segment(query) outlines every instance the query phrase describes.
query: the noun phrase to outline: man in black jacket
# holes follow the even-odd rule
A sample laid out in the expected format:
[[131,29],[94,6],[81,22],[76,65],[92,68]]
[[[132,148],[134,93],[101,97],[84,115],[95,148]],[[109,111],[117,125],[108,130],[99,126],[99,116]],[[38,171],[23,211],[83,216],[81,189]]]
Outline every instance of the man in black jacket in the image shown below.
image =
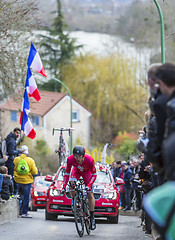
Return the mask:
[[[166,107],[166,114],[167,114],[166,118],[164,139],[164,144],[162,145],[166,145],[165,142],[170,140],[168,140],[175,131],[175,64],[170,63],[166,63],[158,67],[158,68],[156,72],[156,82],[157,82],[162,93],[163,94],[168,96],[169,98]],[[170,172],[174,174],[166,174],[167,180],[174,181],[175,181],[175,159],[172,163],[168,161],[169,158],[164,157],[165,166],[166,170],[166,173]]]
[[131,190],[131,185],[130,181],[132,177],[132,171],[129,166],[129,163],[125,164],[127,163],[122,164],[125,166],[125,172],[123,178],[123,179],[125,183],[124,187],[125,191],[125,196],[126,206],[123,210],[123,211],[130,210],[131,210],[131,194],[132,188]]
[[166,114],[166,104],[168,100],[168,98],[163,92],[161,93],[158,85],[156,86],[157,73],[157,69],[163,65],[161,64],[153,64],[155,65],[151,65],[148,71],[148,84],[150,88],[150,92],[151,96],[149,103],[151,112],[153,113],[150,118],[149,120],[148,127],[148,135],[149,141],[147,146],[147,150],[145,154],[148,161],[149,162],[153,163],[154,169],[154,171],[158,171],[160,175],[159,175],[161,179],[161,183],[162,183],[165,177],[165,172],[164,174],[165,168],[164,163],[162,157],[161,151],[162,143],[164,135],[165,128]]
[[8,170],[8,175],[9,173],[12,177],[13,179],[14,173],[14,164],[13,162],[14,158],[22,153],[21,151],[16,149],[16,141],[18,137],[19,139],[21,131],[19,128],[15,128],[12,133],[11,131],[9,135],[8,135],[6,139],[7,147],[8,159],[5,164],[7,166]]

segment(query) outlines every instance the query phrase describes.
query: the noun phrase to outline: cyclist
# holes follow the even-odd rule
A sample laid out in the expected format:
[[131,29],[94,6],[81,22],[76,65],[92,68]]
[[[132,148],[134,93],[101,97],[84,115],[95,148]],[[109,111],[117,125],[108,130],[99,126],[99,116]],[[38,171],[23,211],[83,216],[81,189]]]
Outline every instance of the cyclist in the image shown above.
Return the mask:
[[[88,189],[87,191],[88,201],[89,199],[90,214],[91,230],[95,230],[96,226],[94,217],[95,201],[95,200],[93,192],[93,184],[95,181],[97,176],[96,174],[96,170],[94,160],[90,155],[86,154],[85,153],[85,147],[79,145],[73,148],[73,155],[70,155],[67,159],[67,163],[66,172],[64,176],[64,177],[63,189],[65,189],[68,182],[69,180],[70,184],[69,190],[73,190],[75,186],[75,182],[79,180],[80,176],[82,176],[86,187]],[[70,192],[72,199],[74,199],[75,193],[74,191],[70,191]]]

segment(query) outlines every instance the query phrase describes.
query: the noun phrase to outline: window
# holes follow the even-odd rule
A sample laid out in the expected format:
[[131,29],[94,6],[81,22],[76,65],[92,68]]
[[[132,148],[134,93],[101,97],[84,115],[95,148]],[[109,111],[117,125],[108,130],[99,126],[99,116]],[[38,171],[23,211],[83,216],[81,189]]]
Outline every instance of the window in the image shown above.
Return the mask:
[[40,117],[33,115],[29,117],[31,118],[30,119],[33,125],[39,125],[39,118]]
[[80,120],[79,114],[79,110],[74,110],[72,113],[72,121],[75,122],[79,122]]
[[17,120],[17,112],[15,111],[11,111],[11,121],[12,121],[16,122]]

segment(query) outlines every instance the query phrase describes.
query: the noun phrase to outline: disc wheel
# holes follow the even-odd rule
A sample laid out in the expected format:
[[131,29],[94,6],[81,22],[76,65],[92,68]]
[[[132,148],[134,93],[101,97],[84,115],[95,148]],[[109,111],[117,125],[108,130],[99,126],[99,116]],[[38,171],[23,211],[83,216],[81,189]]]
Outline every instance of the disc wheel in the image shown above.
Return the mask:
[[81,201],[78,196],[75,196],[74,203],[74,216],[76,228],[78,233],[80,237],[82,237],[84,233],[84,225],[83,212],[82,205]]
[[84,207],[85,221],[85,225],[86,231],[89,236],[90,233],[90,225],[91,227],[90,222],[90,211],[88,203],[84,203]]

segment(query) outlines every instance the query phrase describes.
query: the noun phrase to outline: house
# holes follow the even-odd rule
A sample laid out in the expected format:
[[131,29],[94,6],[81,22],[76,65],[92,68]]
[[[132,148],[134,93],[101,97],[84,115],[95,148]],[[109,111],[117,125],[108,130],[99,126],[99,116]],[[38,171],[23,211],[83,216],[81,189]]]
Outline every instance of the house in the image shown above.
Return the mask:
[[[32,122],[34,128],[36,132],[36,138],[32,141],[33,143],[41,139],[45,140],[52,151],[58,150],[59,138],[59,132],[55,132],[52,136],[53,128],[59,128],[63,127],[68,128],[71,126],[71,122],[70,117],[71,117],[70,98],[66,93],[61,93],[44,91],[40,91],[41,100],[38,103],[34,98],[30,98],[30,112],[29,116]],[[90,122],[91,112],[84,106],[76,100],[77,99],[72,98],[72,126],[74,129],[72,134],[73,138],[73,146],[77,144],[78,139],[81,143],[81,144],[88,148],[90,141]],[[22,102],[22,98],[20,94],[16,94],[16,96],[9,99],[0,106],[0,122],[1,136],[5,137],[16,127],[21,127],[19,123],[21,107]],[[65,141],[69,145],[70,138],[68,132],[64,132],[63,135]]]

